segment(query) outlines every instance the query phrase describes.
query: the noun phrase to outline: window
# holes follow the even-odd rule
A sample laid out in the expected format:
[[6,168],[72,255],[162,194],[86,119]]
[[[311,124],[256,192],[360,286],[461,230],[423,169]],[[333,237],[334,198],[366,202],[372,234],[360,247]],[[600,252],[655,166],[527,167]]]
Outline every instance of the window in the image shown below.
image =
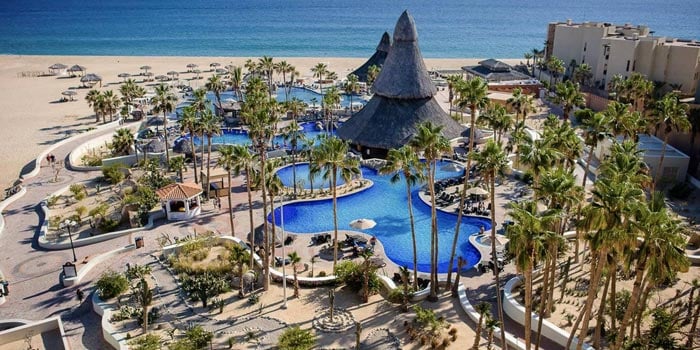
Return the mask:
[[632,71],[635,71],[636,67],[636,60],[634,60],[632,66]]
[[583,51],[586,52],[587,48],[587,42],[584,43]]
[[696,72],[694,76],[694,80],[698,80],[700,72]]
[[603,75],[606,75],[607,73],[607,69],[608,67],[607,62],[604,66]]
[[582,64],[586,63],[585,62],[585,58],[586,60],[585,54],[582,58]]
[[627,72],[629,72],[630,64],[630,60],[627,60],[626,69]]

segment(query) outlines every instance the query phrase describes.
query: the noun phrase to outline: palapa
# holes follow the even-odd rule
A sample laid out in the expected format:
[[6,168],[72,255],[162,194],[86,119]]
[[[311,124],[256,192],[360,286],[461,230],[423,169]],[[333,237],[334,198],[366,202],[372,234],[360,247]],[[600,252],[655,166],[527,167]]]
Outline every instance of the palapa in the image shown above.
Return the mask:
[[382,37],[378,45],[374,54],[361,66],[351,73],[358,77],[358,81],[363,82],[368,82],[368,75],[369,67],[374,66],[381,68],[384,64],[389,51],[391,47],[391,41],[389,33],[385,32]]

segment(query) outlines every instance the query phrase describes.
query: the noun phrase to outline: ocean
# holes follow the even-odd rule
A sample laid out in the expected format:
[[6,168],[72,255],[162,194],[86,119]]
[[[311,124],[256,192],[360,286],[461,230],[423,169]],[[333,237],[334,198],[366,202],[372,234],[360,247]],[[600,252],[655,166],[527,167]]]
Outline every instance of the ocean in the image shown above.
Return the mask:
[[396,21],[403,10],[408,9],[416,20],[423,56],[431,58],[491,57],[506,58],[521,58],[524,52],[543,47],[548,22],[564,20],[646,24],[659,36],[700,39],[700,0],[529,0],[383,0],[361,1],[313,0],[121,0],[117,1],[83,0],[3,0],[0,4],[0,54],[55,55],[202,56],[353,57],[365,57],[371,55],[383,32],[392,32]]

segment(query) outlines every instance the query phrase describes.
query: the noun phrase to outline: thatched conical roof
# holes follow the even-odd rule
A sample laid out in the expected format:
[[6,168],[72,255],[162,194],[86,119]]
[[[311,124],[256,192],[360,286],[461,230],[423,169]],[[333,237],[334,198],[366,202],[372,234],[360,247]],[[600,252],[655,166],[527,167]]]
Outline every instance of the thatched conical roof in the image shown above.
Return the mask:
[[393,43],[380,73],[373,85],[373,89],[376,94],[384,97],[410,99],[426,98],[434,96],[437,91],[428,74],[418,43],[418,37],[413,17],[405,10],[397,22],[394,32]]
[[440,106],[433,96],[436,90],[427,72],[417,42],[417,34],[414,21],[408,12],[404,12],[398,21],[394,35],[394,40],[383,68],[374,84],[375,94],[365,106],[337,130],[338,137],[358,146],[387,150],[400,147],[409,142],[417,132],[418,125],[429,120],[435,125],[442,126],[442,134],[449,139],[459,137],[465,128],[452,119]]
[[374,65],[382,68],[384,64],[391,46],[391,41],[389,33],[385,32],[382,37],[378,45],[374,54],[361,66],[351,73],[357,75],[359,81],[364,82],[368,82],[368,71],[370,66]]

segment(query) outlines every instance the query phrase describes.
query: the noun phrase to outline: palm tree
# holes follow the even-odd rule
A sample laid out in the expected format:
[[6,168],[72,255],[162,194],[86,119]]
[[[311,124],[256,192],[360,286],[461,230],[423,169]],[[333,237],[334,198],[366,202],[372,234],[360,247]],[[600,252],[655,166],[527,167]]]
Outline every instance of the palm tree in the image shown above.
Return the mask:
[[556,83],[556,81],[566,70],[564,62],[560,59],[554,56],[551,56],[546,64],[550,74],[550,88],[554,86],[553,79]]
[[[250,226],[250,246],[254,247],[254,221],[253,217],[252,194],[251,186],[253,169],[256,163],[256,156],[248,151],[248,147],[241,145],[233,145],[233,173],[238,177],[242,172],[246,172],[246,180],[245,180],[248,199],[249,222]],[[250,254],[250,267],[254,266],[253,254]]]
[[359,80],[358,76],[354,74],[351,74],[347,76],[347,81],[345,85],[345,92],[350,98],[350,115],[352,118],[353,112],[353,95],[356,94],[359,90],[360,86],[359,84]]
[[272,76],[274,72],[275,66],[274,62],[272,57],[264,56],[258,60],[258,68],[261,73],[265,76],[267,82],[268,92],[268,97],[271,97],[272,87]]
[[589,153],[586,162],[583,179],[582,187],[585,189],[587,179],[590,168],[590,166],[594,152],[600,142],[610,137],[611,137],[611,129],[612,119],[607,115],[603,113],[594,113],[591,118],[582,120],[582,128],[584,131],[584,142],[589,148]]
[[238,101],[242,101],[241,89],[243,82],[243,78],[242,67],[238,66],[234,66],[229,69],[230,75],[230,84],[233,90],[236,94]]
[[291,265],[293,270],[294,282],[294,292],[293,296],[296,298],[300,297],[299,293],[299,289],[298,274],[297,265],[301,262],[301,258],[297,253],[296,251],[295,251],[288,254],[289,261]]
[[292,153],[292,157],[293,185],[293,193],[296,198],[297,193],[296,172],[296,155],[298,148],[298,143],[302,138],[304,134],[300,131],[300,127],[296,120],[292,120],[288,126],[283,129],[282,134],[285,141],[289,141],[290,148]]
[[525,52],[523,57],[526,59],[526,67],[528,67],[530,66],[530,62],[528,61],[534,57],[532,53],[530,52]]
[[[537,207],[537,202],[533,201],[528,201],[520,203],[514,203],[509,216],[513,218],[515,225],[510,226],[506,232],[507,236],[510,239],[509,246],[514,256],[514,261],[518,271],[522,273],[524,278],[525,301],[525,341],[526,349],[530,349],[531,345],[532,314],[533,288],[533,270],[536,263],[542,259],[545,248],[544,232],[547,231],[554,216],[549,213],[539,213]],[[544,305],[544,289],[540,301]]]
[[664,141],[662,150],[657,169],[654,173],[654,180],[652,184],[652,192],[656,183],[661,177],[660,177],[663,172],[663,164],[669,137],[672,131],[681,132],[685,132],[689,130],[691,126],[687,116],[689,107],[684,103],[680,103],[676,94],[671,93],[664,96],[661,100],[656,103],[654,113],[658,116],[658,120],[665,126],[664,133]]
[[174,157],[170,159],[170,161],[169,166],[168,164],[169,169],[177,174],[182,184],[184,181],[183,172],[186,168],[185,165],[185,161],[184,157]]
[[216,109],[216,115],[220,115],[222,111],[221,106],[221,92],[225,91],[226,87],[225,83],[222,81],[221,77],[217,75],[212,75],[208,80],[205,85],[206,89],[213,92],[215,96],[217,102]]
[[254,265],[247,265],[249,261],[253,261],[253,257],[252,252],[248,252],[248,250],[239,244],[234,244],[230,246],[230,253],[229,258],[231,263],[237,266],[237,276],[239,280],[239,297],[243,298],[244,294],[244,274],[249,267]]
[[[310,68],[314,78],[318,78],[320,95],[323,95],[323,81],[324,77],[328,74],[328,68],[326,64],[324,63],[319,63],[314,66],[315,67]],[[322,110],[323,108],[323,98],[322,100]]]
[[488,331],[487,340],[487,349],[490,350],[492,349],[492,345],[494,336],[494,333],[495,329],[501,326],[501,322],[490,317],[486,319],[485,326]]
[[424,166],[419,160],[415,151],[408,146],[405,145],[398,149],[390,149],[387,156],[387,160],[385,164],[380,170],[380,174],[393,174],[390,180],[392,184],[401,181],[402,176],[405,181],[406,189],[407,206],[411,228],[411,234],[413,249],[413,286],[414,290],[418,290],[417,277],[417,243],[416,239],[411,190],[417,183],[424,181]]
[[496,135],[496,140],[499,144],[503,135],[506,131],[512,127],[513,123],[513,119],[511,114],[507,113],[506,108],[502,105],[494,103],[490,103],[485,113],[481,114],[478,118],[477,123],[481,123],[485,124],[493,130]]
[[556,93],[553,98],[553,102],[561,105],[564,114],[563,117],[565,120],[569,120],[570,114],[574,107],[582,107],[585,103],[585,99],[579,88],[578,84],[575,84],[570,81],[556,84]]
[[[438,251],[438,235],[437,218],[435,194],[435,178],[437,161],[442,155],[450,152],[451,148],[448,140],[442,134],[442,126],[433,125],[429,120],[418,125],[418,132],[410,142],[409,145],[414,151],[422,153],[427,165],[427,169],[428,189],[430,194],[431,212],[431,274],[430,293],[428,297],[429,301],[437,301],[438,283],[437,279]],[[452,271],[452,265],[450,264],[448,269]]]
[[165,84],[159,84],[155,89],[156,96],[153,97],[152,102],[154,106],[154,112],[163,114],[164,135],[166,155],[166,162],[168,165],[170,161],[169,150],[170,146],[168,141],[167,118],[167,114],[172,112],[175,108],[177,97],[170,91],[170,87]]
[[91,89],[86,95],[85,99],[87,102],[89,107],[91,107],[95,113],[96,121],[94,122],[99,123],[100,117],[101,105],[100,101],[102,100],[102,93],[96,89]]
[[347,158],[347,154],[349,147],[345,141],[334,137],[328,137],[322,141],[317,152],[316,162],[319,167],[324,169],[323,178],[330,181],[332,193],[333,203],[334,239],[334,249],[333,268],[334,272],[337,262],[338,244],[337,195],[338,173],[348,184],[352,178],[360,173],[359,166],[359,162],[355,159]]
[[282,80],[284,88],[285,96],[285,102],[289,101],[288,100],[289,90],[290,84],[287,83],[286,76],[288,73],[292,73],[295,69],[293,66],[286,61],[282,61],[278,62],[275,66],[275,70],[278,74],[282,74]]
[[306,107],[306,106],[305,102],[295,97],[294,97],[289,101],[287,101],[285,105],[288,111],[291,112],[293,117],[294,121],[297,121],[298,117],[303,113]]
[[512,92],[512,96],[507,99],[507,105],[511,106],[516,113],[515,119],[515,123],[517,123],[522,107],[524,99],[527,95],[522,93],[522,88],[515,88]]
[[372,65],[368,67],[367,80],[368,85],[371,87],[378,76],[382,68],[376,65]]
[[[496,222],[495,217],[496,208],[495,195],[495,181],[498,174],[501,174],[507,165],[507,157],[500,144],[495,143],[493,140],[489,140],[482,151],[477,153],[470,153],[470,158],[474,158],[481,172],[483,179],[489,183],[490,191],[491,219],[492,223]],[[499,268],[496,253],[496,225],[491,224],[491,239],[492,259],[496,283],[496,290],[500,291]],[[498,315],[499,321],[503,322],[503,315],[502,302],[500,292],[497,292],[496,298],[498,309]],[[501,329],[501,339],[505,339],[505,325]],[[507,346],[504,341],[504,349],[507,350]]]
[[229,212],[229,220],[232,236],[235,236],[235,231],[233,217],[232,196],[231,192],[232,186],[232,172],[237,165],[236,148],[232,145],[225,145],[219,148],[220,157],[217,162],[217,166],[221,166],[225,170],[227,171],[228,187],[228,195],[227,193]]
[[129,110],[133,103],[134,99],[139,98],[144,96],[146,92],[144,88],[135,84],[137,83],[132,79],[128,79],[120,86],[119,91],[122,96],[122,101],[125,106],[127,115],[130,111]]
[[205,182],[206,190],[206,198],[209,198],[210,188],[210,178],[211,156],[211,152],[212,140],[213,136],[221,134],[220,120],[221,119],[217,117],[208,109],[202,113],[200,121],[201,121],[201,128],[202,134],[207,137],[207,153],[206,184]]
[[490,318],[491,304],[485,302],[481,302],[475,306],[475,309],[479,315],[479,319],[477,323],[476,334],[475,341],[474,339],[474,344],[471,349],[474,350],[479,350],[479,345],[481,338],[481,331],[482,333],[484,319]]
[[578,66],[577,66],[573,73],[573,80],[577,83],[583,86],[589,86],[590,80],[593,76],[592,69],[590,65],[586,63],[584,63]]
[[207,98],[207,92],[205,88],[200,88],[193,91],[194,102],[189,106],[195,110],[198,118],[198,132],[202,138],[200,150],[201,157],[202,161],[200,164],[200,175],[203,171],[204,167],[204,153],[205,149],[203,140],[204,134],[202,129],[203,125],[202,118],[204,113],[209,110],[211,103]]
[[199,124],[196,113],[195,109],[190,106],[188,106],[183,109],[183,115],[179,121],[182,133],[188,132],[189,136],[191,154],[193,165],[193,171],[194,175],[195,183],[199,183],[198,179],[197,170],[196,149],[194,145],[194,139],[199,129]]
[[449,75],[446,80],[447,80],[448,88],[449,111],[450,116],[452,116],[453,104],[455,97],[455,92],[459,91],[459,86],[465,81],[461,75]]
[[370,276],[375,272],[376,268],[370,259],[373,255],[373,251],[368,249],[364,249],[359,255],[363,260],[361,264],[363,282],[362,283],[361,297],[363,302],[366,303],[369,301],[370,291],[369,284]]
[[133,134],[130,129],[125,128],[121,128],[116,130],[112,137],[111,148],[115,156],[127,155],[131,153],[132,146],[134,146],[135,138]]
[[[275,170],[280,167],[282,161],[278,158],[271,158],[266,160],[264,167],[265,169],[265,178],[258,176],[257,181],[258,187],[263,180],[265,183],[266,193],[269,198],[271,217],[271,222],[276,223],[276,214],[274,208],[274,204],[277,197],[283,195],[284,186],[281,181]],[[275,251],[277,236],[275,223],[274,225],[273,223],[271,235],[268,236],[268,240],[264,243],[271,247],[270,256],[276,256]]]
[[322,100],[322,105],[324,105],[325,117],[325,125],[326,131],[329,135],[333,127],[333,110],[339,105],[341,100],[340,93],[335,86],[330,86],[332,87],[328,88]]
[[531,75],[534,77],[535,73],[535,67],[536,67],[540,57],[541,57],[541,53],[540,52],[537,48],[533,48],[530,52],[533,58],[532,71]]
[[108,114],[110,118],[110,123],[113,119],[114,114],[120,109],[121,101],[117,94],[116,96],[112,90],[108,90],[103,93],[103,105],[104,111]]

